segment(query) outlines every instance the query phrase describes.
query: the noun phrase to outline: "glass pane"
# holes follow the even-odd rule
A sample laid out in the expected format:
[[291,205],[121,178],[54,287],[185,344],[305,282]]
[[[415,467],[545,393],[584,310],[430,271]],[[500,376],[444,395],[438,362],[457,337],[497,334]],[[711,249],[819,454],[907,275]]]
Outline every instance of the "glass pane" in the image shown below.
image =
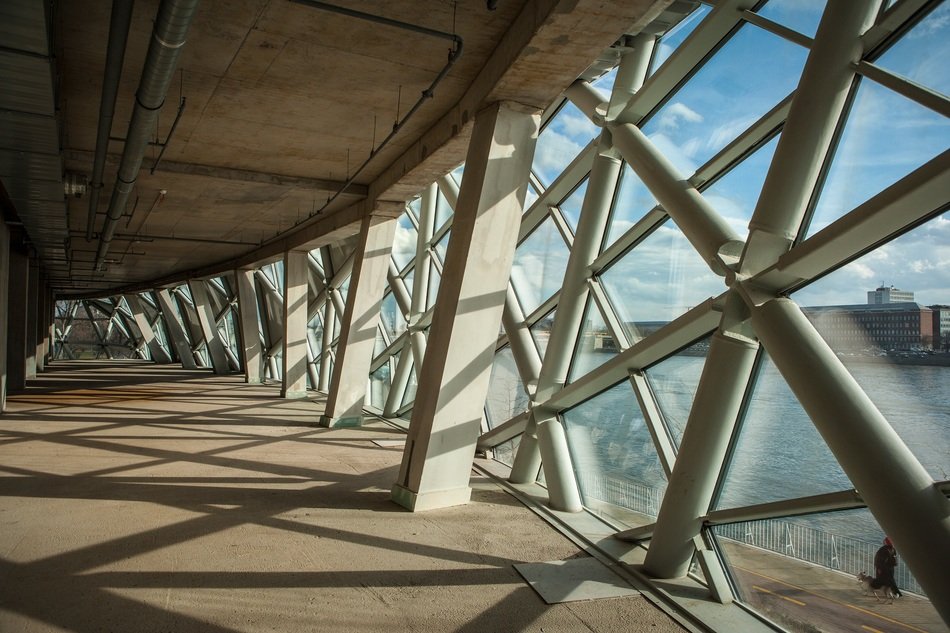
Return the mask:
[[642,127],[644,132],[680,172],[683,177],[689,177],[703,164],[795,89],[808,51],[750,24],[746,24]]
[[657,201],[640,179],[626,163],[621,176],[619,192],[615,199],[610,221],[607,231],[604,248],[609,246],[625,233],[648,212],[657,205]]
[[708,351],[709,340],[705,339],[651,367],[644,372],[654,394],[675,445],[679,447]]
[[520,441],[521,435],[493,448],[493,459],[509,466],[513,465],[514,460]]
[[511,281],[521,304],[524,314],[530,314],[559,289],[562,284],[569,254],[568,248],[552,220],[548,218],[517,247],[511,272]]
[[761,367],[724,481],[717,508],[729,508],[851,489],[853,486],[771,360],[763,354]]
[[370,375],[370,384],[369,405],[378,410],[383,410],[391,385],[391,380],[389,364],[387,362]]
[[526,211],[532,207],[537,200],[539,196],[537,191],[531,182],[529,181],[526,191],[525,201],[523,209]]
[[[915,630],[939,630],[943,628],[939,615],[923,594],[922,590],[897,551],[896,583],[902,592],[914,592],[917,596],[905,594],[900,600],[900,610],[862,589],[855,579],[859,573],[875,575],[874,555],[882,545],[884,534],[867,509],[735,523],[711,528],[737,587],[739,599],[790,631],[903,631],[907,625],[895,627],[896,619],[915,622]],[[845,603],[848,608],[847,625],[842,625],[835,610],[819,607],[830,602]]]
[[429,282],[427,290],[426,310],[435,305],[441,281],[441,276],[437,269],[434,265],[429,268]]
[[406,213],[398,219],[392,252],[392,258],[399,270],[403,270],[407,264],[413,260],[416,251],[417,243],[417,231]]
[[629,525],[640,525],[652,521],[656,516],[666,485],[666,480],[650,435],[629,382],[625,381],[566,412],[562,416],[566,428],[573,464],[585,506]]
[[503,424],[515,415],[527,410],[528,398],[521,380],[510,348],[506,347],[496,353],[492,367],[489,390],[486,402],[487,417],[490,428]]
[[596,368],[617,354],[618,350],[616,343],[609,333],[604,320],[592,297],[588,301],[580,334],[575,349],[567,382],[572,382]]
[[756,12],[762,16],[814,39],[822,13],[824,2],[803,2],[799,0],[770,0]]
[[390,291],[385,296],[381,303],[381,309],[380,313],[382,326],[384,327],[390,339],[395,340],[403,332],[407,329],[407,324],[397,303],[394,294]]
[[740,238],[745,238],[748,233],[748,225],[753,213],[778,142],[778,136],[758,149],[709,186],[703,190],[703,196],[728,223]]
[[[936,480],[950,479],[950,354],[946,351],[950,341],[950,272],[945,263],[950,257],[950,214],[944,214],[869,253],[792,295],[829,345],[915,455]],[[881,279],[900,286],[877,286]]]
[[612,91],[617,73],[617,68],[615,67],[592,82],[592,86],[598,89],[598,91],[606,97],[608,97]]
[[452,217],[453,210],[439,188],[438,194],[436,210],[435,227],[438,229]]
[[544,186],[548,186],[601,130],[570,102],[566,103],[541,132],[538,139],[532,166],[532,170]]
[[386,342],[379,327],[377,327],[373,353],[372,358],[376,358],[380,356],[387,346]]
[[532,336],[537,347],[542,361],[544,357],[555,317],[556,309],[537,321],[530,329]]
[[812,235],[861,203],[867,200],[929,160],[947,149],[947,140],[950,136],[950,121],[936,113],[917,104],[865,78],[860,85],[807,234]]
[[950,69],[945,62],[950,56],[950,4],[944,2],[936,8],[875,61],[876,65],[903,76],[944,95],[950,95]]
[[442,236],[434,246],[434,249],[438,257],[440,262],[444,263],[446,257],[447,249],[450,239],[451,231],[449,230]]
[[675,26],[662,36],[657,45],[651,63],[649,73],[653,74],[670,56],[695,29],[711,10],[711,6],[701,4]]
[[601,275],[600,280],[614,308],[620,317],[629,340],[634,343],[641,338],[643,331],[649,331],[674,319],[711,296],[716,296],[725,290],[724,281],[712,273],[672,221],[667,221]]
[[563,200],[559,206],[561,212],[571,229],[572,233],[576,234],[584,198],[586,194],[586,189],[588,181],[586,176],[583,181]]

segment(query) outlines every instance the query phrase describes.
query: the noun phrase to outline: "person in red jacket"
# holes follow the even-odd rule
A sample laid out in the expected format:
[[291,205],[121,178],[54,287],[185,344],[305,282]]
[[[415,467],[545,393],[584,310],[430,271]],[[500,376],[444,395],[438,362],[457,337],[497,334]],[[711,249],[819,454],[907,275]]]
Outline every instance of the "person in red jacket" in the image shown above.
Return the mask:
[[880,586],[886,586],[890,588],[892,593],[895,597],[901,597],[902,595],[896,583],[895,576],[895,571],[897,564],[897,558],[896,551],[890,538],[885,536],[883,544],[877,551],[874,558],[875,574],[875,582]]

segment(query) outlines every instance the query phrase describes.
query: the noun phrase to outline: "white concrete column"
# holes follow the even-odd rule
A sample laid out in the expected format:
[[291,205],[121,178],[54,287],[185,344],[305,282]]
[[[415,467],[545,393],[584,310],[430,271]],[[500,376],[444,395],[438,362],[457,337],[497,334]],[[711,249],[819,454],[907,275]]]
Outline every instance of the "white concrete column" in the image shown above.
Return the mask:
[[245,374],[245,382],[251,384],[261,383],[263,374],[263,356],[259,326],[258,300],[257,296],[254,270],[235,270],[234,274],[237,287],[239,316],[242,345],[242,363]]
[[167,333],[184,369],[197,369],[197,365],[188,339],[185,333],[184,325],[168,290],[163,288],[156,291],[159,308],[164,318]]
[[8,278],[7,317],[6,381],[7,393],[14,393],[24,390],[26,386],[27,330],[28,280],[30,271],[28,255],[16,247],[11,240],[9,255],[9,266],[4,272]]
[[715,273],[721,276],[738,262],[744,243],[694,186],[681,174],[637,127],[630,123],[611,127],[614,144],[637,175],[650,190],[691,244]]
[[333,296],[337,291],[332,288],[328,288],[326,300],[324,306],[323,331],[321,350],[321,361],[318,390],[324,393],[329,392],[332,376],[331,355],[332,357],[332,345],[336,323],[336,308],[333,300]]
[[950,622],[950,526],[950,502],[934,484],[934,479],[920,463],[793,301],[779,297],[753,308],[751,323],[766,350],[837,460],[884,531],[892,538],[897,549],[944,620]]
[[35,356],[36,372],[41,373],[45,371],[45,361],[46,339],[48,328],[46,315],[47,303],[47,289],[45,275],[40,271],[38,281],[37,305],[36,320],[36,347]]
[[500,326],[541,113],[517,104],[496,103],[477,114],[467,156],[465,176],[461,188],[441,282],[399,478],[392,490],[392,500],[409,509],[420,510],[466,503],[470,497],[469,477],[487,393],[496,340]]
[[206,344],[215,374],[225,374],[230,373],[230,367],[227,356],[224,350],[224,344],[218,331],[214,311],[209,298],[205,280],[189,280],[188,285],[194,303],[202,334]]
[[[610,147],[610,134],[604,131],[592,168],[579,219],[573,247],[570,253],[559,297],[558,306],[544,360],[540,371],[535,400],[542,405],[565,384],[576,339],[582,327],[589,290],[587,283],[591,264],[598,256],[610,215],[610,209],[622,165],[617,153]],[[509,478],[514,483],[534,482],[542,462],[546,480],[552,477],[566,477],[553,486],[549,486],[549,501],[553,507],[576,512],[580,507],[574,501],[579,497],[569,454],[565,445],[558,438],[565,434],[559,420],[546,415],[539,417],[533,413],[518,448]],[[563,499],[552,496],[555,491],[566,491]],[[542,456],[542,446],[546,447],[547,455]],[[551,435],[542,440],[544,434]]]
[[133,294],[129,294],[124,296],[132,313],[134,322],[139,331],[143,343],[148,346],[151,356],[153,362],[160,364],[167,364],[172,362],[172,360],[166,351],[160,344],[155,335],[151,324],[148,320],[141,298],[137,295]]
[[746,276],[754,274],[770,266],[794,243],[836,131],[839,119],[847,103],[855,76],[855,66],[864,52],[860,37],[874,22],[880,6],[880,0],[866,0],[859,2],[828,2],[826,7],[789,110],[785,124],[749,226],[750,232],[742,257],[741,272]]
[[678,578],[687,573],[695,549],[693,539],[701,533],[702,519],[707,513],[738,416],[745,391],[751,376],[758,348],[757,342],[717,332],[711,337],[709,349],[673,469],[661,505],[644,565],[648,573],[659,578]]
[[361,424],[369,371],[372,360],[380,317],[380,310],[397,222],[398,212],[363,217],[356,247],[346,303],[325,412],[321,419],[321,425],[327,427],[356,426]]
[[7,389],[7,367],[9,312],[9,283],[10,261],[10,232],[5,222],[0,219],[0,414],[5,409]]
[[283,338],[282,373],[282,381],[281,398],[302,398],[306,396],[307,380],[307,329],[309,276],[308,251],[288,251],[284,257]]
[[25,343],[26,347],[25,354],[25,370],[27,380],[35,378],[37,373],[37,334],[39,330],[38,320],[39,316],[39,303],[40,291],[38,262],[31,257],[28,266],[26,315],[27,321]]

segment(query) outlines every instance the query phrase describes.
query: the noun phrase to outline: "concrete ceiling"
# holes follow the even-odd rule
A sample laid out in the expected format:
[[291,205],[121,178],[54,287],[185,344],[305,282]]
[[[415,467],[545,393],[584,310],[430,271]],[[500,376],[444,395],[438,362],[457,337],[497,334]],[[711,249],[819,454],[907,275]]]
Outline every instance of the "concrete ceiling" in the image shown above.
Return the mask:
[[[53,236],[33,242],[55,290],[62,294],[99,294],[216,272],[277,257],[286,249],[317,246],[352,234],[365,213],[391,212],[428,182],[463,161],[472,119],[485,104],[504,98],[543,109],[623,33],[637,32],[670,3],[645,0],[499,0],[491,11],[484,0],[415,0],[407,2],[336,0],[337,5],[462,37],[465,51],[435,90],[385,147],[379,145],[446,64],[452,41],[281,0],[202,0],[152,138],[159,142],[167,138],[182,99],[186,100],[182,116],[154,173],[150,173],[161,147],[150,146],[101,270],[95,267],[96,251],[117,170],[160,0],[136,0],[112,128],[101,195],[92,240],[86,240],[89,196],[64,198],[60,222],[46,215],[39,221],[18,197],[11,202],[29,233],[41,226]],[[53,50],[60,139],[59,156],[66,174],[91,177],[112,3],[101,0],[68,0],[45,6]],[[373,151],[372,157],[345,192],[336,194]],[[42,0],[15,0],[14,4],[43,6]],[[0,172],[5,188],[16,182]]]

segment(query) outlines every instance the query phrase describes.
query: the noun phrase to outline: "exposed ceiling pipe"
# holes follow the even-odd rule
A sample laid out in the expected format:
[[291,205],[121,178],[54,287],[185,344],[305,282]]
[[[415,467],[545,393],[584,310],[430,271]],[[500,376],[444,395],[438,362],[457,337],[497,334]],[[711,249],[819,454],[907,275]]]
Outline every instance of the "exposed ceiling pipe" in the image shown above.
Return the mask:
[[99,115],[99,120],[89,203],[89,209],[86,230],[86,241],[92,241],[100,194],[103,186],[102,181],[118,90],[133,10],[134,0],[113,0]]
[[95,264],[96,270],[101,270],[119,219],[123,213],[127,202],[135,184],[159,111],[163,104],[190,26],[200,0],[163,0],[159,8],[136,96],[136,102],[129,126],[124,149],[104,226],[100,235]]

